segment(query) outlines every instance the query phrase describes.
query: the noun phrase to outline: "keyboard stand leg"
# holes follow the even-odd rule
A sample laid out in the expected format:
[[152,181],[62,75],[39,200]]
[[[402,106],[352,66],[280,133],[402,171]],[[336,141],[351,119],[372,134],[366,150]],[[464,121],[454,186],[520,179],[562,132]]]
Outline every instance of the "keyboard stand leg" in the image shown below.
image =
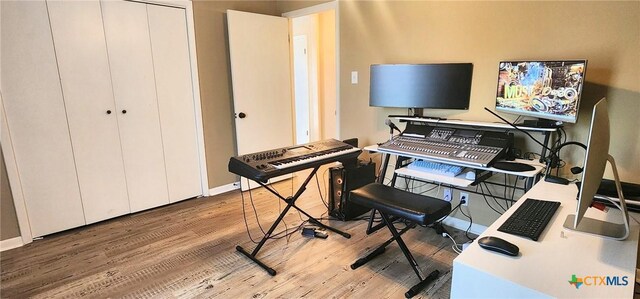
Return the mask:
[[282,220],[288,211],[294,204],[295,200],[293,200],[288,202],[286,207],[283,210],[277,219],[270,228],[252,252],[250,253],[244,249],[240,245],[236,246],[236,250],[246,256],[268,272],[272,276],[276,276],[276,271],[265,264],[256,258],[256,256],[264,244],[269,238],[273,232]]
[[276,220],[269,229],[255,248],[251,253],[240,246],[236,246],[236,250],[250,259],[265,270],[272,276],[276,276],[276,271],[259,260],[256,256],[262,247],[274,231],[290,209],[292,207],[309,217],[309,221],[324,228],[340,234],[346,238],[350,238],[350,234],[341,231],[323,224],[319,221],[295,205],[295,203],[305,190],[307,185],[317,172],[320,166],[316,166],[302,184],[293,196],[289,198],[284,198],[273,189],[261,182],[257,181],[256,182],[285,202],[287,205],[282,211]]

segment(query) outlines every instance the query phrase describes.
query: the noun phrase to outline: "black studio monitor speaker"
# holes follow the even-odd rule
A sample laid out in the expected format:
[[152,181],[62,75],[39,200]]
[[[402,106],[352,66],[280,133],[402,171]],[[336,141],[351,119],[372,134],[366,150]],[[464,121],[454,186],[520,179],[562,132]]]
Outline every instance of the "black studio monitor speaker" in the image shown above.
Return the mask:
[[375,181],[375,163],[362,163],[360,160],[355,166],[333,167],[329,169],[329,189],[330,194],[328,207],[330,215],[340,220],[344,221],[351,220],[369,211],[371,209],[350,202],[348,199],[350,191],[361,187]]

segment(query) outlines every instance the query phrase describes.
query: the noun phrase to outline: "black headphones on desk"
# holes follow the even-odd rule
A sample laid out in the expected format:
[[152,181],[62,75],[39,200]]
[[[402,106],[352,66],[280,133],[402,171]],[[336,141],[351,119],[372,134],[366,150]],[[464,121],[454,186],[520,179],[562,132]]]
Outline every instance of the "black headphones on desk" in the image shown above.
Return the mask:
[[[551,169],[557,167],[560,163],[561,159],[560,159],[558,154],[560,150],[564,147],[568,145],[576,145],[581,147],[586,150],[588,148],[583,143],[572,141],[566,142],[560,145],[551,152],[548,161],[545,174],[545,181],[550,182],[562,184],[569,184],[569,180],[559,177],[550,175]],[[582,172],[584,168],[575,166],[577,167],[572,167],[570,171],[574,174],[578,174]]]

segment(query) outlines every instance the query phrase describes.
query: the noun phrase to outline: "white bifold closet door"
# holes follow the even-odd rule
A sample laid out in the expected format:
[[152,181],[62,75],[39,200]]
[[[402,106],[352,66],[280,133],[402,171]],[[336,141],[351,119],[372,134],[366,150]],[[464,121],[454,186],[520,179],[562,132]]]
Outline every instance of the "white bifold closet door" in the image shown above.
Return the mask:
[[129,213],[129,204],[116,112],[100,6],[99,1],[49,1],[48,6],[52,32],[57,56],[73,149],[86,222],[91,223]]
[[157,97],[146,4],[126,1],[103,1],[101,5],[108,53],[112,77],[114,96],[116,100],[116,111],[119,127],[131,213],[169,203],[166,172]]
[[186,10],[182,8],[125,1],[38,1],[1,1],[1,79],[2,103],[18,173],[16,182],[11,182],[13,191],[22,193],[27,219],[32,238],[197,196],[202,194],[201,175],[194,94]]
[[2,63],[0,88],[15,156],[15,160],[19,173],[19,184],[11,187],[20,189],[14,192],[22,192],[28,213],[32,236],[40,236],[85,224],[73,153],[56,61],[46,3],[42,1],[1,1],[1,57]]
[[154,66],[160,119],[167,175],[169,199],[172,202],[197,196],[202,194],[202,188],[200,182],[200,166],[197,144],[194,98],[189,50],[185,9],[154,5],[147,5],[148,16],[152,54]]

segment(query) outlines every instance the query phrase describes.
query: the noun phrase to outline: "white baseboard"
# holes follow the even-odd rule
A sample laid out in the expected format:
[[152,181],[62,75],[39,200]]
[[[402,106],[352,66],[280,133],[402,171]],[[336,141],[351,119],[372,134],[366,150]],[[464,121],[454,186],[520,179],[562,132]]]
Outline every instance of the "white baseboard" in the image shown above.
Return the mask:
[[209,196],[213,196],[216,195],[235,190],[240,188],[240,183],[238,182],[220,186],[212,188],[209,191]]
[[[453,217],[450,216],[443,220],[443,224],[465,231],[466,231],[469,226],[469,221],[464,220]],[[474,234],[479,235],[484,232],[487,228],[486,226],[481,225],[474,223],[473,223],[468,231]]]
[[0,241],[0,252],[23,246],[22,238],[19,236],[13,238]]

